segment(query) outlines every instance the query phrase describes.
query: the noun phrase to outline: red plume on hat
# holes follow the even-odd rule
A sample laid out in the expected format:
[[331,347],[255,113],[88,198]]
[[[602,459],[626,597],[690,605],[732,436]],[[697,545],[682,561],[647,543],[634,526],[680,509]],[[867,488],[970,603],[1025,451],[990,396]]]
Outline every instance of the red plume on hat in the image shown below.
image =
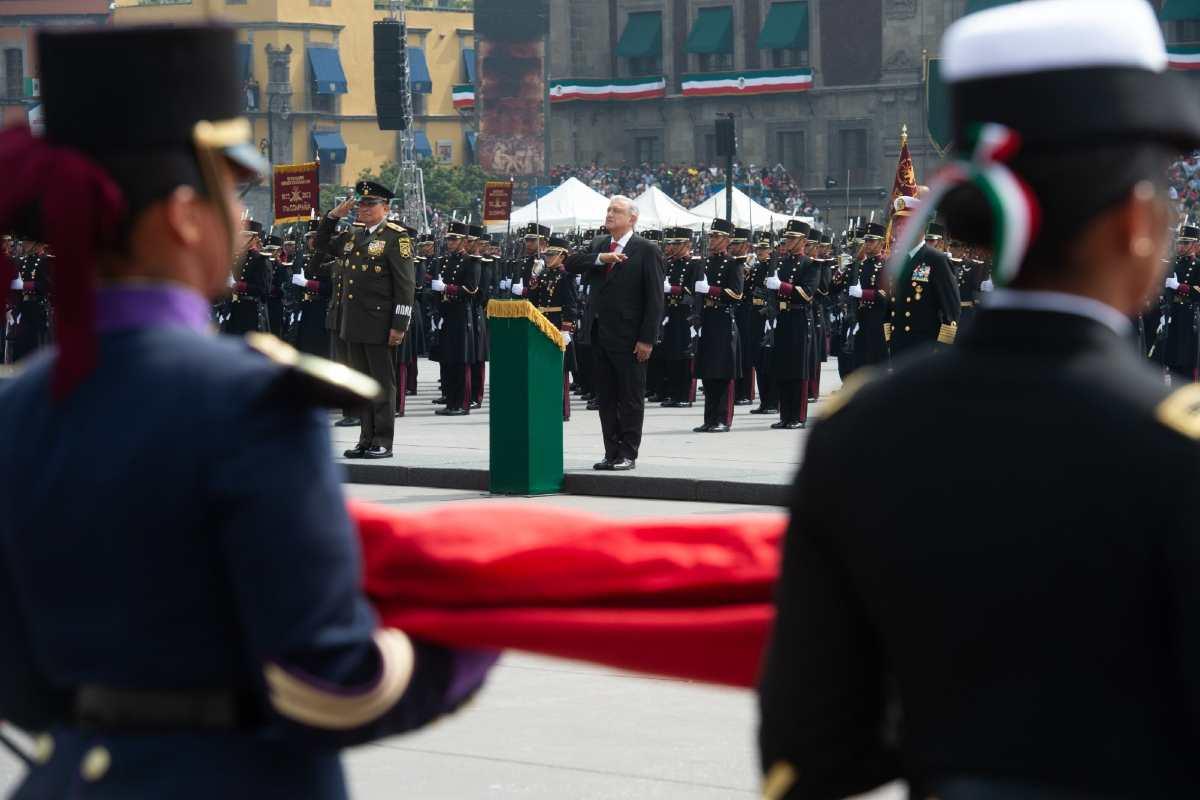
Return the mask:
[[[33,230],[27,232],[52,247],[58,267],[72,270],[68,279],[57,281],[55,293],[55,329],[59,352],[53,376],[53,397],[61,400],[93,370],[96,360],[94,317],[95,256],[113,240],[123,214],[124,202],[120,189],[103,169],[75,149],[51,146],[24,126],[0,131],[0,173],[6,177],[0,195],[0,228],[8,228],[33,213]],[[0,262],[0,285],[7,285],[16,274],[16,265],[5,255]]]

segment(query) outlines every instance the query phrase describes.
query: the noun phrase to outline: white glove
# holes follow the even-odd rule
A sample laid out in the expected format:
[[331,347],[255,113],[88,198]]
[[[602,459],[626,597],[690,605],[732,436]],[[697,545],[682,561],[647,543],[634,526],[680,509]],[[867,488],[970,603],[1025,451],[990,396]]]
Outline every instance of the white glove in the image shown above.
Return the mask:
[[982,281],[980,287],[982,291],[986,292],[990,292],[994,290],[994,284],[991,279],[987,279]]
[[571,333],[564,331],[560,331],[561,334],[564,340],[565,344],[570,344],[572,340]]
[[[235,286],[236,282],[234,278],[231,273],[228,279],[228,286],[231,287]],[[16,287],[14,285],[14,288],[18,288]]]
[[666,326],[670,320],[670,318],[669,317],[665,317],[662,322],[662,326]]
[[437,328],[440,330],[443,328],[444,324],[444,318],[438,320]]
[[524,291],[523,281],[519,281],[511,287],[512,294],[515,296],[523,296],[525,289]]
[[1165,288],[1172,290],[1178,290],[1180,283],[1173,274],[1165,279]]
[[540,275],[543,271],[545,267],[544,259],[538,258],[533,260],[531,273],[535,276]]
[[857,334],[859,332],[860,326],[858,323],[856,323],[851,333],[852,336]]
[[303,274],[294,274],[291,278],[291,284],[301,287],[306,287],[307,282]]
[[769,290],[777,290],[782,286],[782,282],[778,277],[777,270],[776,273],[765,279],[764,286]]
[[[14,290],[19,290],[23,289],[23,282],[22,278],[18,275],[11,283],[10,288]],[[232,276],[231,281],[230,285],[232,285]]]
[[671,294],[671,284],[669,278],[664,278],[663,288],[664,290],[664,294]]
[[854,284],[849,287],[849,296],[855,298],[862,298],[863,294],[863,290],[859,284]]
[[502,291],[506,291],[512,289],[512,280],[509,278],[504,278],[499,282],[499,287]]
[[693,327],[691,330],[692,334],[692,338],[699,338],[702,332],[700,328]]
[[446,285],[440,278],[434,278],[431,283],[431,289],[435,292],[440,293],[445,291]]
[[777,320],[771,320],[770,325],[772,330],[775,330],[777,327]]
[[694,289],[697,294],[703,295],[708,293],[710,287],[708,283],[704,278],[695,283]]

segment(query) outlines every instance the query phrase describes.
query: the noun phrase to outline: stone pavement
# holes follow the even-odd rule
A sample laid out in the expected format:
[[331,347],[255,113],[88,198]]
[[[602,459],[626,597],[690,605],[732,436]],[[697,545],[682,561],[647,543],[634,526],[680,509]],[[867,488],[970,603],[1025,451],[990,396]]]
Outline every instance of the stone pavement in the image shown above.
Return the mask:
[[[641,454],[634,472],[600,473],[590,468],[603,454],[598,413],[586,411],[585,404],[574,397],[571,421],[564,424],[565,492],[576,494],[650,498],[694,501],[786,505],[788,488],[800,463],[806,430],[784,431],[769,429],[778,417],[748,414],[753,405],[736,407],[732,432],[724,434],[695,434],[691,429],[703,423],[702,394],[692,409],[664,409],[655,404],[647,405]],[[408,398],[406,417],[397,419],[393,458],[376,461],[346,461],[340,454],[357,442],[358,428],[332,428],[336,458],[348,467],[348,480],[358,483],[422,486],[482,491],[487,489],[489,458],[489,401],[466,417],[437,417],[430,401],[436,398],[437,364],[421,361],[418,396]],[[826,397],[840,388],[836,360],[824,365],[821,396]],[[810,406],[810,423],[821,415],[822,403]]]

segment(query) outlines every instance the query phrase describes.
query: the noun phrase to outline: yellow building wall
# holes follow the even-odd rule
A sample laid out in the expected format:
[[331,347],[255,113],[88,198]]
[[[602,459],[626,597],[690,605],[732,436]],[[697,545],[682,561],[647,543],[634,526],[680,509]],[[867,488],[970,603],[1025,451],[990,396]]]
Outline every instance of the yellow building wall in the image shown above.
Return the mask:
[[[289,73],[292,112],[286,122],[276,115],[274,124],[292,127],[292,161],[299,162],[313,159],[312,136],[313,130],[339,130],[347,145],[347,159],[338,176],[339,183],[351,184],[365,168],[373,171],[397,156],[398,132],[378,130],[374,98],[373,21],[387,17],[387,11],[374,9],[374,0],[332,0],[329,6],[312,5],[310,0],[249,0],[243,5],[227,5],[225,0],[198,0],[186,5],[137,6],[137,0],[118,0],[113,13],[114,25],[153,24],[224,20],[239,28],[239,41],[253,41],[253,75],[260,88],[260,106],[266,111],[268,74],[267,44],[275,49],[292,48]],[[465,162],[465,121],[452,106],[451,88],[464,82],[461,49],[474,47],[472,12],[407,8],[408,46],[424,48],[433,91],[423,97],[424,108],[414,128],[424,130],[437,158],[439,142],[450,143],[450,163],[460,165]],[[337,96],[336,113],[313,112],[306,44],[335,44],[347,79],[348,93]],[[266,114],[251,114],[256,142],[266,143],[268,132]],[[338,26],[338,30],[309,26]]]

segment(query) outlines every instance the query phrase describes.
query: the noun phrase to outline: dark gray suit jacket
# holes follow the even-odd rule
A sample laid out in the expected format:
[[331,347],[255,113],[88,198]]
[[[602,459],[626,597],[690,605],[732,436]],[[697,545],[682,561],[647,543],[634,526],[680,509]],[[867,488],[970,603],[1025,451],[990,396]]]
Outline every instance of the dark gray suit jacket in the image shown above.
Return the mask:
[[663,317],[664,299],[663,286],[664,276],[661,252],[656,245],[634,233],[623,251],[628,260],[610,268],[595,265],[597,254],[609,251],[612,236],[606,235],[594,239],[587,252],[569,256],[565,263],[569,272],[587,275],[591,282],[589,315],[599,323],[593,344],[614,351],[632,351],[637,342],[655,344]]

